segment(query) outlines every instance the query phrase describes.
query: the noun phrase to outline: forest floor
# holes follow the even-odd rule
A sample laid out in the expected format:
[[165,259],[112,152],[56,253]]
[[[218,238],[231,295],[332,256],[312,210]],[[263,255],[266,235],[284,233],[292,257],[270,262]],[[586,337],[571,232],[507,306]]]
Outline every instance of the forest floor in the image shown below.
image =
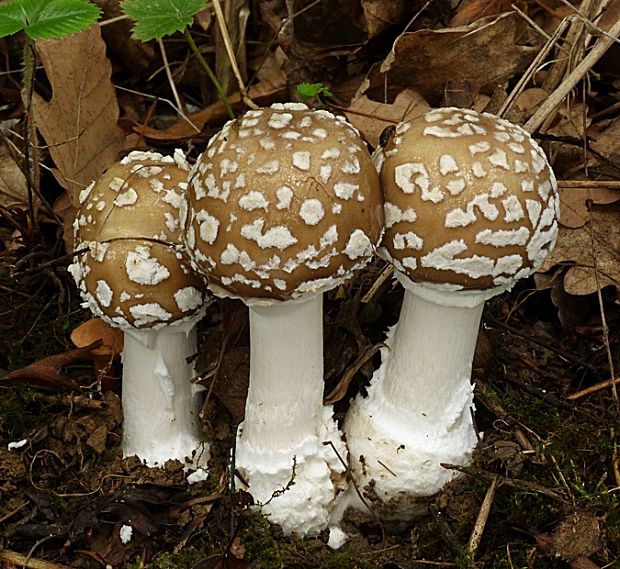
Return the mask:
[[[448,2],[285,2],[225,2],[227,21],[245,22],[244,33],[233,38],[248,93],[260,105],[300,98],[299,83],[319,83],[331,93],[318,92],[306,103],[344,113],[375,148],[384,129],[433,106],[461,106],[498,113],[524,125],[546,149],[558,177],[563,211],[558,246],[539,274],[486,304],[474,362],[476,425],[481,437],[471,466],[432,500],[427,516],[396,527],[345,515],[346,543],[336,551],[327,546],[327,534],[303,539],[287,535],[250,507],[250,496],[232,487],[228,461],[247,388],[249,351],[246,307],[234,300],[214,302],[199,325],[201,347],[195,365],[208,396],[201,414],[205,436],[212,440],[210,478],[189,485],[180,463],[170,462],[162,469],[146,468],[135,458],[121,457],[120,358],[111,359],[102,383],[91,350],[76,350],[71,333],[90,318],[66,269],[70,261],[70,226],[79,190],[114,162],[102,147],[116,155],[134,148],[185,149],[192,162],[228,117],[180,34],[164,38],[165,63],[158,43],[132,40],[128,20],[94,28],[62,40],[37,42],[38,68],[30,107],[42,142],[33,157],[39,177],[26,181],[23,171],[27,109],[21,98],[21,36],[0,39],[0,213],[0,377],[0,434],[0,568],[219,568],[424,569],[442,567],[494,569],[591,569],[620,567],[620,404],[616,387],[620,382],[620,74],[617,45],[600,46],[620,20],[620,2],[582,4],[577,13],[562,1],[521,3],[515,13],[507,2],[474,0],[453,8]],[[386,264],[378,260],[351,281],[325,296],[325,389],[341,422],[353,397],[367,386],[380,356],[367,357],[398,318],[403,289],[391,279],[380,280]],[[207,7],[196,16],[192,31],[230,93],[237,89],[213,14]],[[80,81],[106,89],[105,108],[73,84]],[[182,118],[174,111],[168,69],[186,108]],[[117,1],[101,1],[104,22],[120,14]],[[598,47],[600,53],[572,84],[571,73]],[[232,95],[234,111],[244,111],[238,95]],[[564,95],[547,107],[551,94]],[[133,527],[129,541],[121,530]]]

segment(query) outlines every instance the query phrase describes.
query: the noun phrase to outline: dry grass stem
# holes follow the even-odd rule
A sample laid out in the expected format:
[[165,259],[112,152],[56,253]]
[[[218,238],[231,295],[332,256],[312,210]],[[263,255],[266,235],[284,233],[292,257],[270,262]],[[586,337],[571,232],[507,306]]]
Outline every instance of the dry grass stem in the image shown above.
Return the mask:
[[575,68],[550,95],[533,116],[525,123],[524,128],[531,133],[539,129],[545,120],[553,113],[556,108],[612,45],[620,34],[620,20],[613,25],[608,34],[600,37],[592,49]]
[[[565,18],[556,29],[554,33],[548,40],[529,66],[508,96],[506,100],[497,112],[498,116],[504,116],[522,92],[534,75],[539,69],[547,57],[552,48],[557,44],[561,36],[569,25],[569,19]],[[521,14],[523,12],[516,10]],[[514,5],[513,8],[517,9]]]
[[557,185],[561,188],[573,188],[596,189],[601,189],[620,190],[620,181],[594,180],[559,180]]
[[[162,39],[158,39],[158,43],[162,57],[163,65],[174,99],[179,109],[183,109],[184,107],[183,103],[182,103],[177,90],[168,61],[166,51]],[[192,125],[198,132],[198,129],[192,124]]]
[[370,302],[384,282],[392,275],[394,271],[394,267],[389,263],[382,271],[368,291],[361,299],[361,303],[366,303]]
[[233,73],[238,83],[239,90],[242,100],[246,106],[252,109],[258,109],[259,107],[251,99],[245,87],[236,59],[228,30],[219,0],[214,0],[212,2],[216,18],[221,35],[223,41],[228,55]]
[[174,110],[186,121],[195,129],[199,132],[201,131],[194,124],[184,113],[181,108],[174,103],[168,99],[147,93],[134,90],[116,85],[115,88],[133,94],[150,99],[161,101],[168,104]]

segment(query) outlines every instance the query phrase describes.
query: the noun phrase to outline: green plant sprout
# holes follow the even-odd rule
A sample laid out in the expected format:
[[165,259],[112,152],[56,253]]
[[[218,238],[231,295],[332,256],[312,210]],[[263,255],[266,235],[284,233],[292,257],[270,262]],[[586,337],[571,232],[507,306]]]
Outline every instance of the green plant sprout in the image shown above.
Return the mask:
[[206,6],[204,0],[123,0],[121,6],[124,13],[135,22],[132,33],[135,38],[144,42],[156,39],[160,40],[165,36],[178,32],[182,32],[188,44],[209,77],[215,88],[220,99],[223,103],[230,118],[234,119],[235,115],[224,91],[219,81],[199,50],[189,30],[195,15]]
[[297,96],[303,101],[318,96],[332,97],[333,93],[321,83],[299,83],[296,88]]

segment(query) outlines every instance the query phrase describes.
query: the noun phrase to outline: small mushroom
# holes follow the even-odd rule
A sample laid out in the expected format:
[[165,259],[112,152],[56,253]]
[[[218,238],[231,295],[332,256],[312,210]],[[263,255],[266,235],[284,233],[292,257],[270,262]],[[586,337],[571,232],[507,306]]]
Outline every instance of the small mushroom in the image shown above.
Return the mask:
[[216,295],[239,298],[249,305],[250,333],[250,381],[244,421],[238,431],[235,464],[249,484],[249,492],[271,521],[280,524],[286,533],[316,534],[326,527],[337,495],[345,486],[342,459],[346,460],[346,450],[330,407],[324,406],[322,293],[339,285],[370,261],[382,229],[382,201],[378,177],[367,150],[357,131],[344,120],[324,110],[310,111],[305,105],[288,103],[249,112],[227,124],[212,140],[191,171],[188,198],[187,247],[196,269],[209,274],[209,286]]
[[406,290],[398,324],[389,331],[381,365],[372,378],[367,397],[357,396],[344,423],[356,485],[373,501],[373,509],[387,519],[406,519],[424,510],[424,499],[432,496],[456,475],[456,471],[441,467],[442,463],[469,465],[478,438],[473,425],[473,387],[470,380],[473,357],[484,301],[511,288],[518,280],[535,273],[556,242],[559,203],[555,177],[541,148],[522,128],[493,115],[455,108],[442,108],[400,124],[385,148],[374,154],[385,194],[385,233],[379,253],[394,264],[396,277]]
[[69,269],[88,308],[96,316],[124,331],[122,395],[124,417],[122,447],[125,456],[136,455],[150,466],[161,466],[169,459],[189,460],[193,466],[207,464],[207,446],[203,443],[199,421],[200,397],[198,388],[192,383],[193,367],[188,361],[196,352],[196,335],[193,324],[203,315],[207,290],[204,278],[192,270],[182,248],[179,216],[187,185],[188,165],[181,151],[177,150],[172,157],[153,152],[135,151],[107,170],[102,177],[81,192],[79,209],[74,224],[75,249],[78,253]]

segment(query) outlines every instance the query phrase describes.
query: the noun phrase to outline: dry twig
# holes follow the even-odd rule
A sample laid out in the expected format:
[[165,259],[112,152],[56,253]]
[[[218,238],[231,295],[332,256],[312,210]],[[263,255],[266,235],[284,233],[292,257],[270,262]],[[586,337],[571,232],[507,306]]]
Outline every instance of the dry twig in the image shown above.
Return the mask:
[[573,401],[584,397],[612,386],[615,385],[620,384],[620,377],[616,377],[613,379],[607,380],[596,384],[589,387],[576,392],[566,397],[569,400]]
[[592,49],[588,54],[549,96],[534,115],[525,123],[524,128],[531,133],[539,129],[544,122],[577,84],[613,44],[615,40],[620,34],[620,20],[618,20],[605,36],[600,37]]
[[30,569],[71,569],[71,567],[31,557],[12,551],[2,549],[4,550],[0,550],[0,560],[4,561],[7,565],[7,567],[11,566],[15,566]]
[[488,519],[496,490],[499,484],[498,479],[494,478],[491,482],[481,506],[468,542],[467,551],[470,558],[473,559],[478,548]]

